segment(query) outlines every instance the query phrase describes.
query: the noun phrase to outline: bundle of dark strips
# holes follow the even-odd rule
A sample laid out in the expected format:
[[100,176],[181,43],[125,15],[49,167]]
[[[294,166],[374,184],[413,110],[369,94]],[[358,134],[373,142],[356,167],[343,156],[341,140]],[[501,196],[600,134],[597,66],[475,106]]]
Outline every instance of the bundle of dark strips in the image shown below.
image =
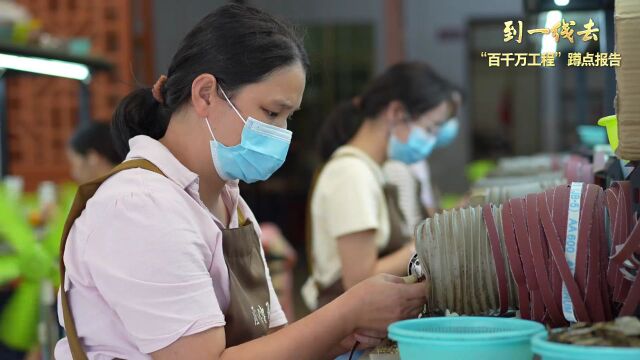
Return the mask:
[[565,326],[572,322],[589,322],[609,321],[616,317],[634,314],[640,301],[640,227],[636,215],[631,212],[632,187],[626,182],[615,182],[606,192],[596,185],[577,183],[555,187],[544,192],[510,200],[497,207],[489,204],[479,207],[449,211],[422,222],[416,229],[417,251],[424,269],[430,278],[429,302],[430,310],[435,312],[448,310],[462,314],[504,315],[518,309],[520,317],[545,323],[553,327]]

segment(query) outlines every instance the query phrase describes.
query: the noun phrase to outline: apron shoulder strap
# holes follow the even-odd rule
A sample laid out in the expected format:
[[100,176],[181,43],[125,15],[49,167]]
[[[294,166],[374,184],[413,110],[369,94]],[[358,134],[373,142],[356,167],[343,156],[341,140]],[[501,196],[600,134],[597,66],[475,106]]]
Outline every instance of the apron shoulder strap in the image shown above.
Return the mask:
[[151,171],[160,175],[165,176],[165,174],[153,163],[146,159],[141,158],[137,159],[126,161],[116,166],[105,178],[108,178],[117,173],[124,170],[136,168],[140,168],[146,170]]
[[65,266],[63,258],[68,235],[75,220],[79,217],[86,206],[87,202],[96,192],[102,183],[103,183],[112,176],[122,171],[135,168],[141,168],[165,176],[164,174],[156,165],[145,159],[137,159],[124,162],[118,165],[109,173],[97,179],[81,185],[77,191],[74,201],[65,223],[61,241],[60,260],[59,258],[61,282],[60,284],[61,304],[66,334],[73,360],[87,360],[87,356],[82,347],[77,331],[66,293],[65,284]]

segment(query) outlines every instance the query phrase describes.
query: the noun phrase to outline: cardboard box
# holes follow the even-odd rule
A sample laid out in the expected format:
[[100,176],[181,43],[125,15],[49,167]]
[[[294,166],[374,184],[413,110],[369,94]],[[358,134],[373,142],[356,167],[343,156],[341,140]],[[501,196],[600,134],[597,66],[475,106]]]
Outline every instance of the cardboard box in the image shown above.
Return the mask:
[[616,52],[621,54],[621,66],[616,68],[617,91],[615,104],[618,123],[619,145],[617,153],[620,158],[627,160],[640,160],[640,0],[616,0],[614,17],[615,23]]

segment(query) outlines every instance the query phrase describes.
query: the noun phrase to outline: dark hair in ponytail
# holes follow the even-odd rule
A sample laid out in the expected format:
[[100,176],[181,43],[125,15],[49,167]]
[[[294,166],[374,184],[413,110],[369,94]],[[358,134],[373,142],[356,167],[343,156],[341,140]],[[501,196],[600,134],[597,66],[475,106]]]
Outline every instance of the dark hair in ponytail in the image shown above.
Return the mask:
[[337,148],[347,143],[355,134],[361,125],[363,118],[358,107],[358,101],[355,97],[353,100],[343,101],[335,107],[324,122],[319,133],[318,152],[323,162],[328,160]]
[[123,161],[124,157],[118,154],[112,141],[109,123],[92,121],[86,124],[81,125],[74,133],[69,141],[69,145],[73,151],[83,156],[87,156],[90,151],[94,151],[115,166],[117,164]]
[[164,137],[171,115],[190,100],[192,81],[201,74],[206,73],[213,74],[228,94],[244,85],[257,82],[278,68],[300,62],[306,71],[310,65],[301,40],[292,27],[264,12],[252,7],[236,4],[229,4],[219,8],[206,16],[186,35],[173,58],[168,71],[166,83],[159,89],[163,103],[155,99],[150,88],[143,88],[133,91],[120,102],[113,115],[112,130],[115,144],[122,154],[129,151],[128,139],[138,135],[147,135],[155,139]]
[[337,148],[347,143],[356,133],[365,119],[373,119],[394,100],[398,100],[404,105],[412,119],[416,119],[424,113],[436,107],[444,101],[450,100],[456,89],[453,85],[439,75],[426,63],[418,62],[405,62],[391,66],[382,74],[372,80],[360,96],[340,104],[332,111],[324,123],[320,131],[318,148],[320,156],[324,162],[330,157]]

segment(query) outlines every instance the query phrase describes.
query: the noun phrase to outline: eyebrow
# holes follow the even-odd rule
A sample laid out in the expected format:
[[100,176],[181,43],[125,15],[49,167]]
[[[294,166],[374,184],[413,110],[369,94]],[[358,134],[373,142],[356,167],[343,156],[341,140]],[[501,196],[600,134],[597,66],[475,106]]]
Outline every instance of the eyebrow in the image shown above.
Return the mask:
[[276,100],[273,102],[284,109],[290,110],[297,111],[301,109],[301,108],[299,105],[297,108],[292,105],[291,104],[289,101],[285,100]]

